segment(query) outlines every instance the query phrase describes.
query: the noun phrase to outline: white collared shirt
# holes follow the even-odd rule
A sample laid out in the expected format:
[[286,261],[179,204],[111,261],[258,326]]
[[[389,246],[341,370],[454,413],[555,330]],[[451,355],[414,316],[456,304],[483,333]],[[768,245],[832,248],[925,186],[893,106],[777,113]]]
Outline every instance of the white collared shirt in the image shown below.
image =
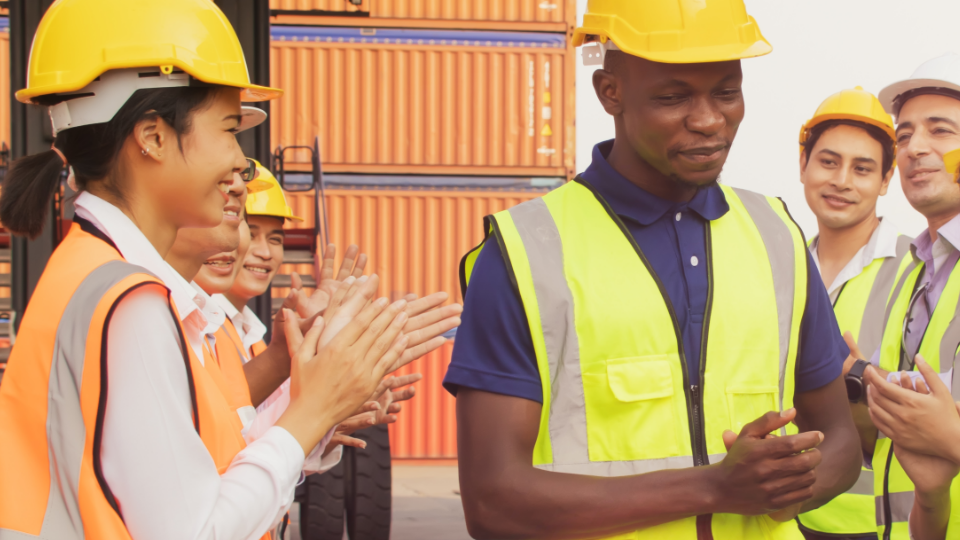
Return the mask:
[[251,355],[251,347],[262,340],[266,333],[267,328],[256,315],[248,306],[244,306],[243,311],[239,310],[222,294],[214,294],[211,297],[221,308],[225,313],[226,317],[230,319],[242,342],[245,354]]
[[[165,293],[152,286],[136,289],[121,300],[109,324],[107,345],[109,380],[101,450],[103,474],[123,512],[124,521],[133,538],[140,540],[220,538],[257,539],[277,524],[292,503],[294,489],[305,460],[301,447],[288,431],[273,425],[238,454],[222,476],[196,431],[193,420],[190,392],[175,320],[171,318]],[[212,311],[202,296],[167,263],[127,215],[114,206],[85,191],[76,200],[77,215],[89,221],[112,240],[127,261],[143,267],[167,284],[190,338],[190,345],[202,360],[202,345]]]
[[[825,284],[831,301],[835,301],[838,294],[845,283],[858,276],[871,264],[877,259],[891,257],[896,257],[897,241],[899,234],[894,224],[887,218],[881,218],[879,224],[872,234],[870,239],[853,257],[829,285]],[[819,241],[819,236],[815,236],[812,240],[809,248],[819,272],[820,264],[817,248]]]

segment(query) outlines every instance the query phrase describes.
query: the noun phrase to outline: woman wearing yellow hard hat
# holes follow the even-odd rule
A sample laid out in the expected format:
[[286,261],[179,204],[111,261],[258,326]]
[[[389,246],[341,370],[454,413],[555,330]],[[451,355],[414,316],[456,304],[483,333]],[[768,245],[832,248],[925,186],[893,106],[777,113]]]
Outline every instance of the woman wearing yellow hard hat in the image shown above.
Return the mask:
[[241,108],[241,102],[279,98],[280,90],[250,84],[239,40],[221,11],[209,0],[59,0],[45,13],[34,40],[28,68],[28,87],[16,93],[19,101],[48,106],[56,139],[52,149],[17,161],[6,176],[0,206],[0,221],[16,235],[37,235],[65,164],[70,166],[79,191],[75,224],[50,259],[25,312],[0,395],[0,538],[95,538],[99,539],[256,538],[268,532],[290,506],[305,454],[373,393],[387,367],[404,351],[402,303],[370,302],[376,280],[343,303],[337,316],[351,321],[325,347],[316,347],[325,326],[320,318],[303,337],[293,312],[284,312],[286,333],[295,356],[292,369],[292,403],[273,429],[246,446],[239,419],[212,370],[205,369],[202,350],[205,320],[186,283],[163,259],[181,227],[214,227],[222,221],[227,183],[248,165],[233,134],[264,116]]

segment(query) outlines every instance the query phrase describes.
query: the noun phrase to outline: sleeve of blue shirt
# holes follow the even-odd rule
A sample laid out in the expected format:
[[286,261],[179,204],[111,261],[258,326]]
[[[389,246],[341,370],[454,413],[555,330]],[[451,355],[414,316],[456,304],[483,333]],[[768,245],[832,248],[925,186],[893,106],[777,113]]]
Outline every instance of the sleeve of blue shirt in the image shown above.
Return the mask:
[[[522,303],[514,289],[499,247],[495,241],[489,241],[482,249],[476,261],[464,305],[461,325],[458,329],[451,363],[444,381],[444,387],[455,396],[459,387],[463,387],[523,398],[542,403],[542,388],[530,331]],[[796,377],[796,392],[815,390],[833,381],[841,374],[843,362],[850,352],[839,331],[830,300],[812,259],[808,257],[808,288],[807,303],[801,324],[800,343]]]

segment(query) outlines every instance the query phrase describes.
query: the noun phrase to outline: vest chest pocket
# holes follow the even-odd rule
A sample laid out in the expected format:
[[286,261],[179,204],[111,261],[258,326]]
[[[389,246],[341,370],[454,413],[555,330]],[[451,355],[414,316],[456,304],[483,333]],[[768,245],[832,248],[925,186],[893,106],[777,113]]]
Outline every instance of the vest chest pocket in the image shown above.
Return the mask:
[[679,359],[678,355],[656,355],[610,359],[605,362],[607,387],[603,393],[608,397],[599,408],[599,421],[593,422],[589,429],[591,433],[591,460],[607,461],[653,459],[679,455],[681,446],[680,433],[687,431],[684,395],[680,388]]
[[727,387],[726,392],[727,404],[730,416],[730,429],[739,434],[745,424],[752,422],[769,411],[780,410],[777,402],[778,386],[749,385]]

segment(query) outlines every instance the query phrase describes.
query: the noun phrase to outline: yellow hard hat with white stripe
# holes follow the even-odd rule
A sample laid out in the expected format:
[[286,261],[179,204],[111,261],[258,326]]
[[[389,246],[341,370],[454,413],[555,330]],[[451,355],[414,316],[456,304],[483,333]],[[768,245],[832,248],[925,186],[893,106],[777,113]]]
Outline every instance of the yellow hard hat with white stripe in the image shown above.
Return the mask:
[[945,169],[946,171],[954,176],[956,180],[960,181],[960,148],[959,148],[947,153],[943,156]]
[[255,181],[259,180],[269,184],[269,188],[249,194],[246,201],[245,209],[248,216],[270,216],[302,222],[303,219],[293,214],[293,209],[288,205],[283,191],[278,181],[268,169],[257,163],[258,174]]
[[628,54],[663,63],[693,63],[727,61],[765,55],[772,51],[772,47],[762,35],[756,21],[747,13],[743,0],[588,0],[582,26],[574,29],[573,42],[574,47],[595,41],[602,52],[607,42],[612,41],[618,49]]
[[91,124],[108,122],[138,89],[184,87],[199,84],[217,85],[240,88],[243,101],[264,101],[280,97],[282,90],[251,84],[241,45],[231,25],[220,9],[210,0],[58,0],[48,9],[40,23],[32,45],[27,75],[27,87],[18,91],[15,96],[23,103],[30,103],[43,96],[51,96],[61,101],[50,109],[55,131]]

